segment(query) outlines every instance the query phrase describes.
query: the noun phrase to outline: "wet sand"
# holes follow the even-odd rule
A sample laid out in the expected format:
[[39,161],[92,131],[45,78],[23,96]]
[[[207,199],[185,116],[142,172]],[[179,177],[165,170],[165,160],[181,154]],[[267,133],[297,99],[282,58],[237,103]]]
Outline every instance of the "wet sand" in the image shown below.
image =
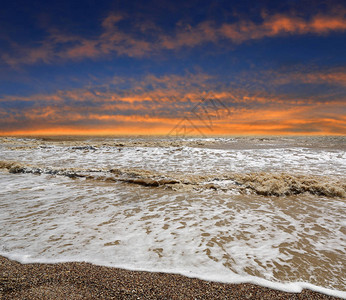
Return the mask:
[[288,293],[250,284],[227,284],[205,281],[173,274],[133,271],[93,265],[88,263],[80,263],[36,264],[22,264],[0,256],[0,299],[338,299],[329,296],[308,290],[304,290],[300,293]]

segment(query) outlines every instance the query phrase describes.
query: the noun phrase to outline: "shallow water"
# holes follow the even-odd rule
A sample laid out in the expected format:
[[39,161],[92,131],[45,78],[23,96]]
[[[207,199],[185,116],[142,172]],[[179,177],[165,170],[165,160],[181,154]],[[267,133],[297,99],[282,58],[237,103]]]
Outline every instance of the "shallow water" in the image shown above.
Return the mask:
[[93,263],[133,269],[172,272],[213,280],[228,282],[253,282],[294,292],[306,286],[328,293],[345,297],[346,284],[344,277],[346,269],[345,174],[346,168],[345,137],[310,138],[250,138],[211,138],[207,139],[189,138],[124,138],[40,139],[0,138],[0,254],[24,262],[88,261]]

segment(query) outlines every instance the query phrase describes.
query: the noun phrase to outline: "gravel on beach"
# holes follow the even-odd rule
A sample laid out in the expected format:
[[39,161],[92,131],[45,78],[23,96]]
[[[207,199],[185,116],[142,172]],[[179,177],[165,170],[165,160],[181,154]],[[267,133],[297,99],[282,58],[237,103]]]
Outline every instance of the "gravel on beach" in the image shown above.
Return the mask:
[[50,264],[22,264],[0,256],[0,299],[338,299],[333,297],[308,290],[304,290],[300,293],[288,293],[250,284],[228,284],[205,281],[176,274],[158,273],[139,271],[132,271],[77,262]]

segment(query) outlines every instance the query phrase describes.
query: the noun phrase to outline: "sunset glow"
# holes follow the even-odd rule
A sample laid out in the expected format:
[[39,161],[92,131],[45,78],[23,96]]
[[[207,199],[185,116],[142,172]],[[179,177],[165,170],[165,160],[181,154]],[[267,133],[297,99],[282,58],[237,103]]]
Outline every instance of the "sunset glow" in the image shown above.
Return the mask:
[[312,7],[306,2],[282,1],[266,5],[246,0],[243,6],[236,1],[222,1],[201,4],[194,1],[172,3],[155,1],[133,1],[126,3],[120,1],[80,2],[75,6],[68,1],[51,4],[42,1],[5,8],[1,11],[0,60],[0,135],[169,135],[174,134],[211,135],[346,135],[346,57],[344,53],[346,46],[346,8],[341,2],[331,1]]

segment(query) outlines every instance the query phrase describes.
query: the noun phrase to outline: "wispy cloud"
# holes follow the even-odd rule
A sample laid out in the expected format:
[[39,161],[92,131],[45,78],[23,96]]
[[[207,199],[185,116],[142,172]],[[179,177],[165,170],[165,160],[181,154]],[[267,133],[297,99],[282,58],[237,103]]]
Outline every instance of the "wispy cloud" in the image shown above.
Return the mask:
[[329,33],[333,31],[340,31],[342,32],[346,30],[346,24],[345,13],[333,16],[327,15],[319,15],[312,17],[309,21],[299,17],[280,14],[276,14],[271,16],[265,16],[263,21],[261,24],[257,24],[247,21],[242,21],[236,24],[223,24],[220,29],[220,32],[226,37],[237,43],[243,42],[247,40],[258,39],[269,37],[291,35],[314,34],[320,35]]
[[[250,91],[240,86],[236,89],[231,89],[226,86],[217,88],[214,84],[217,79],[205,74],[187,74],[183,76],[173,75],[160,77],[151,75],[146,76],[140,80],[131,80],[131,86],[125,90],[120,88],[110,80],[106,90],[103,85],[69,90],[61,90],[51,94],[37,94],[25,97],[6,96],[0,99],[0,134],[27,133],[37,132],[42,129],[59,132],[87,132],[91,130],[96,133],[128,133],[133,130],[138,133],[166,134],[183,118],[189,118],[194,125],[205,130],[205,134],[232,134],[255,133],[277,134],[281,133],[292,134],[299,133],[346,134],[346,114],[343,99],[331,99],[324,101],[310,97],[293,98],[287,95],[254,91]],[[209,111],[201,107],[193,111],[200,102],[208,95],[206,91],[212,92],[212,96],[223,104],[216,107]],[[211,128],[206,128],[205,120],[212,120]],[[16,105],[17,101],[27,105]]]
[[92,37],[85,37],[69,34],[56,30],[49,30],[47,38],[39,42],[39,46],[35,47],[15,46],[12,53],[2,53],[1,60],[9,65],[16,66],[23,64],[50,63],[58,61],[71,60],[94,59],[111,55],[135,57],[140,57],[157,54],[164,50],[179,50],[183,48],[194,48],[206,43],[216,44],[222,41],[229,41],[234,44],[240,44],[247,41],[283,36],[313,34],[318,35],[325,35],[335,32],[346,32],[346,11],[341,9],[337,12],[318,14],[307,19],[294,15],[280,14],[262,15],[262,22],[255,22],[243,19],[233,23],[217,24],[211,21],[205,21],[193,26],[187,25],[183,26],[179,25],[171,34],[151,23],[132,24],[132,30],[124,30],[120,23],[127,18],[117,14],[109,14],[101,23],[99,35]]
[[319,69],[313,68],[309,68],[309,66],[299,66],[294,69],[289,68],[281,70],[265,70],[259,73],[260,77],[262,81],[270,81],[271,84],[278,85],[298,83],[317,84],[327,84],[335,86],[346,87],[346,68],[341,66],[342,67],[332,67]]

